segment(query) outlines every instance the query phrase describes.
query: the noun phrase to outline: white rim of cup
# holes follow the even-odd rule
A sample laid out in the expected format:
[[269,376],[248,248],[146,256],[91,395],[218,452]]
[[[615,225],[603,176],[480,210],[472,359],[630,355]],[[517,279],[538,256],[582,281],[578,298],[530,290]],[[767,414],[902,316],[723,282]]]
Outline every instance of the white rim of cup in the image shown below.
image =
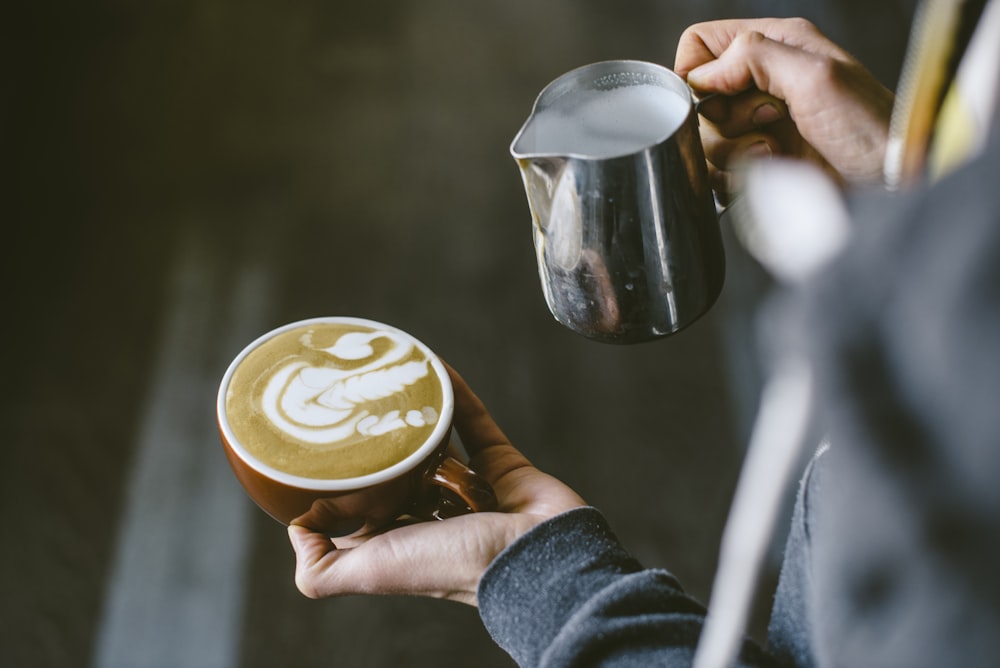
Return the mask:
[[[347,491],[359,489],[390,480],[409,472],[429,455],[442,442],[451,426],[454,409],[454,397],[453,388],[446,370],[439,357],[421,341],[409,333],[387,324],[363,318],[344,316],[325,316],[296,321],[271,330],[257,338],[243,348],[230,364],[221,381],[217,398],[217,420],[224,437],[232,450],[240,459],[254,470],[268,478],[289,486],[316,491]],[[289,330],[323,323],[354,325],[397,333],[411,341],[426,354],[442,385],[442,405],[438,421],[429,437],[418,449],[396,464],[371,474],[351,478],[335,479],[321,479],[298,476],[281,471],[261,462],[248,452],[232,431],[226,411],[226,395],[234,371],[248,354],[266,341]]]

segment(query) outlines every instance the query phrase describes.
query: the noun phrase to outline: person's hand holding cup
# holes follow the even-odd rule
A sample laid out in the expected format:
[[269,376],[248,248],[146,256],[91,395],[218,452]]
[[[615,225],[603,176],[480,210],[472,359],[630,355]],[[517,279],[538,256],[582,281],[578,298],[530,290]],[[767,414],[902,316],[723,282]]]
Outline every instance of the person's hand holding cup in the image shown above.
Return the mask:
[[402,517],[429,519],[496,509],[496,498],[490,485],[449,452],[454,406],[453,388],[444,364],[428,347],[403,331],[384,324],[358,318],[330,317],[293,322],[261,336],[239,353],[226,372],[220,386],[217,405],[218,423],[226,457],[247,494],[266,512],[285,525],[299,525],[330,536],[359,536],[377,532]]

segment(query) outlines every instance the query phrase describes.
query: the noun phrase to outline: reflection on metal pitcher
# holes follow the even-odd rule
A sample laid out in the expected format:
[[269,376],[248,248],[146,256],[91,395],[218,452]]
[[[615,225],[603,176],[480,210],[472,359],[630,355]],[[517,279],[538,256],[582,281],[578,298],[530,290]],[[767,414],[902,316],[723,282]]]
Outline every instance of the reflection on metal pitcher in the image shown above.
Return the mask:
[[715,205],[712,197],[690,89],[680,77],[662,66],[633,61],[612,61],[592,64],[565,74],[542,91],[531,114],[510,147],[520,167],[533,220],[535,246],[542,289],[551,312],[560,323],[589,338],[610,343],[635,343],[677,332],[707,311],[718,296],[724,277],[724,256]]

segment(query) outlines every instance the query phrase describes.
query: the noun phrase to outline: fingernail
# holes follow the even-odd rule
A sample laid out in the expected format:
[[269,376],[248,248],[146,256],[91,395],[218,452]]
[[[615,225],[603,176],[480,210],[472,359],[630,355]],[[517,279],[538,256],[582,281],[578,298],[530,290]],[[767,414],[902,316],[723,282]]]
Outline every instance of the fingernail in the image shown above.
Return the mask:
[[782,117],[781,112],[772,103],[766,103],[757,107],[753,112],[751,121],[756,125],[759,126],[768,124],[778,120]]
[[744,152],[745,157],[758,158],[766,158],[772,156],[773,152],[769,144],[765,141],[760,141],[750,145]]

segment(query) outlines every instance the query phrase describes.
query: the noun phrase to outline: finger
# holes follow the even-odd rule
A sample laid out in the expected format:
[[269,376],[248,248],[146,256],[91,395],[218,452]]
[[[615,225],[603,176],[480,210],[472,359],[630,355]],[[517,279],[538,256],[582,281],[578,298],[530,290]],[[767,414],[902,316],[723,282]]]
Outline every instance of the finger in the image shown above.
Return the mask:
[[533,467],[528,459],[512,445],[489,413],[485,406],[464,380],[453,368],[446,364],[453,383],[455,398],[454,426],[465,448],[470,456],[469,466],[494,487],[502,508],[505,507],[505,492],[512,480]]
[[717,96],[709,99],[699,105],[698,110],[702,116],[713,123],[721,135],[732,138],[768,125],[787,117],[788,112],[784,102],[771,95],[754,88],[743,93],[733,96]]
[[[368,544],[386,540],[383,533],[356,539],[348,539],[349,547],[337,548],[328,536],[297,525],[291,525],[288,529],[289,538],[296,556],[295,583],[301,593],[313,599],[354,594],[376,594],[393,593],[404,586],[406,575],[398,573],[396,569],[381,569],[382,559],[358,557],[359,549]],[[396,532],[401,532],[409,525],[398,525]],[[395,556],[405,560],[410,555],[400,554]],[[417,586],[412,581],[409,586]]]
[[735,193],[732,176],[730,172],[724,170],[720,170],[709,164],[709,180],[717,202],[723,206],[727,206],[732,203]]
[[335,593],[325,586],[321,574],[328,571],[337,557],[337,549],[331,540],[325,535],[297,525],[289,525],[288,536],[296,556],[295,583],[300,592],[310,598],[320,598]]
[[679,39],[675,57],[674,69],[681,77],[686,77],[690,71],[719,57],[742,35],[749,33],[758,33],[768,39],[799,49],[822,55],[840,57],[844,52],[827,38],[809,21],[797,18],[785,19],[766,19],[740,19],[704,22],[693,25],[686,29]]
[[485,406],[464,380],[453,368],[446,364],[447,369],[454,389],[455,403],[454,426],[467,452],[472,456],[491,446],[498,445],[508,445],[509,441],[487,410]]
[[352,541],[352,546],[339,550],[327,536],[298,525],[291,525],[288,529],[289,538],[296,556],[295,583],[300,592],[307,597],[315,599],[352,594],[366,594],[389,593],[399,584],[384,580],[373,566],[380,562],[376,559],[366,561],[355,558],[356,549],[370,541],[376,541],[379,535]]
[[[320,543],[325,537],[298,526],[289,527],[289,537],[296,554],[295,582],[301,593],[311,598],[358,594],[373,595],[398,594],[433,596],[474,604],[476,585],[483,570],[509,541],[506,535],[512,526],[526,523],[528,519],[514,518],[507,522],[499,513],[454,518],[443,522],[432,522],[401,526],[358,542],[349,549],[331,549]],[[450,559],[449,567],[441,565]]]
[[742,163],[749,159],[766,158],[781,152],[781,148],[776,138],[770,134],[763,132],[749,132],[734,138],[723,136],[713,124],[705,123],[700,131],[707,161],[718,170],[731,171]]
[[715,60],[695,68],[688,73],[688,82],[695,88],[701,91],[735,95],[755,88],[788,104],[790,116],[795,117],[797,105],[814,106],[828,93],[832,81],[836,81],[838,69],[845,66],[842,61],[791,46],[769,39],[760,33],[745,33],[738,36],[729,48]]
[[749,161],[768,158],[781,153],[779,142],[775,136],[762,132],[748,133],[735,139],[723,138],[710,123],[704,123],[701,133],[709,170],[710,183],[718,202],[727,207],[742,187],[744,169]]

